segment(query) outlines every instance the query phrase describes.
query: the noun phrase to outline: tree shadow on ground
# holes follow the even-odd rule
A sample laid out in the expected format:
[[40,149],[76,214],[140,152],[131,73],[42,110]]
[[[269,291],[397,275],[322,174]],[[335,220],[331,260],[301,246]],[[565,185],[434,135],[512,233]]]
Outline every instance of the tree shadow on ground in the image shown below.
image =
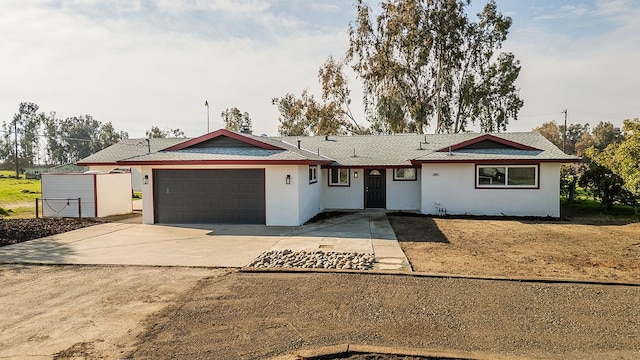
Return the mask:
[[395,233],[396,237],[399,242],[423,242],[450,243],[447,237],[440,230],[437,225],[431,217],[419,214],[403,213],[390,213],[386,215]]
[[69,258],[75,255],[75,251],[71,249],[68,245],[49,239],[42,239],[24,242],[17,244],[0,247],[0,264],[65,264]]

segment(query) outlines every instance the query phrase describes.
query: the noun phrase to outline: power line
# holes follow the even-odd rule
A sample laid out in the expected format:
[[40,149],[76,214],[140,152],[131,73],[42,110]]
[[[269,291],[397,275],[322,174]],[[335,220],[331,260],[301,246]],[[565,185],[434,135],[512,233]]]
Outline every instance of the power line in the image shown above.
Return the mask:
[[[568,109],[575,113],[594,115],[602,116],[605,117],[609,117],[630,118],[629,114],[624,115],[620,114],[604,113],[589,111],[585,111],[572,109]],[[560,114],[564,114],[565,110],[558,112],[541,113],[535,114],[519,114],[518,117],[524,117],[545,116],[556,115]]]
[[[89,139],[85,139],[70,137],[56,137],[56,139],[72,140],[77,141],[90,142],[93,140]],[[12,131],[0,130],[0,132],[7,134],[13,134],[14,132]],[[51,138],[47,135],[43,134],[35,134],[36,136],[46,138]]]
[[607,117],[611,117],[628,118],[628,114],[626,115],[617,114],[613,114],[609,113],[609,114],[594,112],[588,111],[584,111],[571,109],[572,113],[573,112],[584,114],[595,115]]
[[534,114],[530,114],[520,115],[519,113],[518,117],[526,117],[539,116],[543,116],[556,115],[561,113],[563,112],[554,112],[552,113],[548,113]]

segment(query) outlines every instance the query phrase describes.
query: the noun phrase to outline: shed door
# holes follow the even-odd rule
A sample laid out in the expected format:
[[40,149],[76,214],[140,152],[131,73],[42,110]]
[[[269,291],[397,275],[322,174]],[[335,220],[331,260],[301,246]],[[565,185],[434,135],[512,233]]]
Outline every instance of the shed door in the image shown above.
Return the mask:
[[265,180],[264,169],[235,169],[213,170],[154,170],[154,197],[155,223],[201,223],[224,224],[265,224]]

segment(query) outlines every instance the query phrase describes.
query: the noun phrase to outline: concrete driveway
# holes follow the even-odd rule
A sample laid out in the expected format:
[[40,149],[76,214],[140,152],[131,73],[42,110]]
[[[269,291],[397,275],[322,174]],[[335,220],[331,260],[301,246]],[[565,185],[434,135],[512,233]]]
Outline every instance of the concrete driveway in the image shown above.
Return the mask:
[[371,253],[375,255],[379,270],[411,270],[408,262],[383,211],[362,211],[356,213],[298,227],[276,227],[256,225],[147,225],[117,222],[102,224],[65,233],[0,248],[0,263],[79,264],[220,267],[243,267],[265,251],[286,249],[311,251],[315,250],[345,252]]

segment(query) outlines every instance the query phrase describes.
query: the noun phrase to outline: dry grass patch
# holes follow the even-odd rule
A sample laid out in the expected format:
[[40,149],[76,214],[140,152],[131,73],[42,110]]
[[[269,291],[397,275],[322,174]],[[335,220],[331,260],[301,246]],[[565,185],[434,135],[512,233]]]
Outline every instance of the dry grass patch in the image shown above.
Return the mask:
[[401,246],[416,271],[437,273],[514,277],[549,278],[565,278],[591,280],[640,282],[640,223],[617,225],[593,225],[568,222],[469,219],[434,218],[413,216],[398,216],[390,215],[389,220],[395,231]]

